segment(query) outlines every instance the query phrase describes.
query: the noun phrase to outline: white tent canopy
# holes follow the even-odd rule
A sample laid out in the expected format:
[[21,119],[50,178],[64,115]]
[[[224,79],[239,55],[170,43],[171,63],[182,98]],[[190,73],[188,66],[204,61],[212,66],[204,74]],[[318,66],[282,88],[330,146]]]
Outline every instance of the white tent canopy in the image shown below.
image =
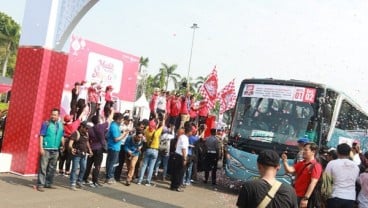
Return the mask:
[[141,97],[134,102],[134,117],[136,117],[140,118],[140,120],[144,119],[148,119],[150,114],[149,104],[144,93],[143,93]]

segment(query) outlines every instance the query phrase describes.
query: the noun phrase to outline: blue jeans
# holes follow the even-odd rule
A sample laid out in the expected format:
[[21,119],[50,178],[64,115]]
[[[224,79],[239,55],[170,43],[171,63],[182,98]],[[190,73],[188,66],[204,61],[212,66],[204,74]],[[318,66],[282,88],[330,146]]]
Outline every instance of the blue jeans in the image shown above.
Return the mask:
[[185,173],[184,172],[183,184],[190,184],[192,172],[193,164],[194,163],[192,159],[191,162],[190,160],[188,165],[187,165]]
[[109,149],[108,148],[108,152],[106,160],[106,179],[110,179],[115,177],[114,176],[115,168],[118,162],[119,154],[120,151],[116,151]]
[[158,173],[158,172],[161,162],[163,163],[163,178],[165,178],[167,174],[168,164],[169,159],[169,155],[159,153],[158,155],[158,159],[157,160],[154,168],[155,174],[156,176]]
[[149,148],[144,152],[143,164],[140,171],[139,178],[138,182],[141,183],[145,174],[148,165],[148,168],[147,183],[151,183],[152,176],[154,168],[158,155],[158,151],[157,149],[153,149]]
[[[75,186],[76,184],[76,182],[81,183],[83,179],[86,169],[86,164],[87,160],[85,155],[74,155],[72,159],[72,168],[70,176],[70,184],[71,186]],[[77,177],[77,171],[79,167],[79,172]]]
[[58,157],[59,153],[58,150],[45,150],[45,154],[44,155],[40,157],[39,164],[38,177],[37,182],[37,186],[41,187],[44,186],[48,186],[52,185],[54,176],[56,169]]

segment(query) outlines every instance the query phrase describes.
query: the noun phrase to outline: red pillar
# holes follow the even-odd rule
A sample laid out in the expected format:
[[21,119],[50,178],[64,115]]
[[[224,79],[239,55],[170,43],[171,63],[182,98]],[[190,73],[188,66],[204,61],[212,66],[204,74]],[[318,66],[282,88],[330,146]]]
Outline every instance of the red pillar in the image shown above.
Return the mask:
[[66,71],[68,56],[63,53],[54,51],[40,47],[20,47],[18,51],[15,75],[13,80],[12,93],[8,114],[2,152],[12,154],[12,158],[11,171],[24,175],[33,174],[37,173],[38,168],[39,148],[39,132],[42,121],[48,119],[52,108],[60,108],[61,97]]

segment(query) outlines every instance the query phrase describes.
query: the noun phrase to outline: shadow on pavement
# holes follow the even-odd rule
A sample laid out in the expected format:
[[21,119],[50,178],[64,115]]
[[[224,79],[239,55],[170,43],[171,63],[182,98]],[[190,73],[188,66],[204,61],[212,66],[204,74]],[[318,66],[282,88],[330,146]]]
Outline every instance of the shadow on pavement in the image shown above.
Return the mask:
[[11,177],[13,176],[2,176],[1,178],[0,176],[0,180],[1,180],[9,184],[14,185],[19,185],[27,187],[33,188],[33,187],[36,183],[36,182],[21,178],[17,176]]
[[[117,186],[113,185],[112,186],[108,185],[104,185],[103,187],[95,188],[91,188],[87,186],[81,190],[75,192],[70,189],[70,193],[83,194],[83,192],[88,192],[92,193],[108,198],[119,201],[128,205],[128,204],[140,207],[150,207],[154,208],[158,207],[163,208],[177,208],[182,207],[173,204],[160,201],[151,199],[137,193],[133,193],[129,192],[119,189],[119,186],[125,186],[121,184],[117,184]],[[30,188],[35,188],[37,179],[33,177],[32,178],[15,175],[10,174],[2,175],[0,173],[0,180],[13,186],[17,186],[18,185]],[[59,176],[61,175],[55,175],[53,186],[57,189],[55,190],[69,189],[69,177]]]

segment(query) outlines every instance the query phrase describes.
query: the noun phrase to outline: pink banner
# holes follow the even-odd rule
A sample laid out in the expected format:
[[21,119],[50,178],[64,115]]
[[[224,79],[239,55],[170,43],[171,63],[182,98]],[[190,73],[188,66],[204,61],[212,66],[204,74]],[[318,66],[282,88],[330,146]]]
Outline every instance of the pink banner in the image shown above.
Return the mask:
[[84,81],[91,82],[95,82],[101,85],[103,89],[109,85],[113,85],[113,95],[119,97],[120,100],[134,102],[135,100],[137,79],[139,64],[139,57],[113,49],[84,39],[79,37],[73,36],[72,39],[70,49],[64,89],[70,91],[74,87],[74,83]]

